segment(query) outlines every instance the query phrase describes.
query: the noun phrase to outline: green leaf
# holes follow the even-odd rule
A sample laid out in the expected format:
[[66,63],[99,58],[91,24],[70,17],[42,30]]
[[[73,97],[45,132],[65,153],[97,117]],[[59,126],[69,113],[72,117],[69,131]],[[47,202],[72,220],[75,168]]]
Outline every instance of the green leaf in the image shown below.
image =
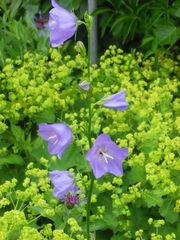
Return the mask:
[[24,163],[24,159],[19,155],[10,154],[9,156],[5,157],[1,157],[0,160],[0,165],[9,164],[23,165]]
[[78,170],[82,170],[89,171],[88,162],[83,156],[80,152],[80,150],[74,145],[70,145],[65,151],[62,157],[62,159],[59,159],[55,162],[51,161],[50,164],[50,169],[54,170],[52,169],[62,170],[66,169],[66,170],[72,167],[76,167]]
[[49,158],[50,155],[49,154],[47,150],[47,142],[46,142],[39,137],[38,137],[31,143],[30,147],[29,152],[30,155],[36,159],[40,159],[42,157]]
[[166,96],[161,100],[160,105],[160,110],[162,113],[169,112],[171,109],[171,104],[170,106],[172,98],[172,97],[168,95],[169,96]]
[[175,9],[177,8],[172,8],[170,11],[173,16],[180,18],[180,6],[179,8]]
[[143,38],[141,45],[141,47],[143,47],[153,41],[154,37],[152,36],[147,36]]
[[77,1],[72,0],[64,1],[65,0],[62,0],[58,1],[59,4],[65,8],[70,10],[74,9],[78,9],[81,5],[82,0],[75,0]]
[[174,16],[180,18],[180,1],[178,0],[176,0],[173,4],[171,10],[170,8],[170,13]]
[[23,0],[15,0],[17,1],[12,1],[12,4],[10,6],[11,11],[10,14],[10,18],[13,19],[17,13],[22,1]]
[[124,177],[124,181],[129,185],[134,184],[136,183],[145,181],[145,177],[146,175],[144,166],[134,166],[130,171],[126,173]]
[[140,145],[139,143],[139,149],[146,154],[147,154],[156,149],[157,149],[158,145],[159,137],[160,134],[156,132],[148,132],[146,135],[145,140],[144,138],[143,143],[142,141]]
[[23,143],[24,141],[24,130],[20,127],[16,125],[15,126],[12,122],[11,124],[11,129],[12,133],[15,138],[17,142]]
[[39,123],[37,124],[45,122],[48,123],[53,123],[55,120],[55,116],[54,109],[46,109],[48,110],[44,110],[43,112],[37,114],[35,118],[36,119],[36,123]]
[[113,22],[112,26],[111,27],[111,31],[115,30],[113,29],[116,28],[116,26],[123,22],[128,22],[129,20],[129,16],[126,15],[117,17],[116,18]]
[[164,191],[160,190],[156,189],[158,190],[151,190],[146,192],[143,197],[148,207],[149,208],[157,206],[161,206],[163,202],[162,195],[163,197],[163,192]]
[[112,12],[112,9],[105,7],[101,7],[103,8],[99,8],[94,11],[93,11],[92,15],[94,16],[104,13],[108,12]]
[[177,220],[178,222],[178,213],[174,211],[175,203],[175,199],[174,202],[172,197],[166,197],[168,198],[164,199],[163,203],[160,208],[160,213],[166,220],[168,222],[172,224],[176,222]]
[[0,9],[1,7],[4,12],[7,10],[7,2],[4,0],[5,1],[0,1]]
[[101,33],[101,37],[103,37],[105,32],[113,17],[113,14],[109,14],[105,15],[101,23],[102,27]]
[[180,30],[179,30],[180,28],[175,26],[176,25],[168,24],[170,25],[166,24],[157,24],[156,27],[155,32],[155,36],[156,36],[158,41],[162,44],[168,44],[172,45],[176,43],[176,42],[180,37]]
[[91,225],[93,231],[102,230],[110,228],[110,229],[114,229],[116,228],[118,224],[116,220],[116,216],[113,211],[112,204],[111,194],[107,192],[106,193],[102,193],[98,195],[98,197],[97,204],[92,205],[91,209],[94,214],[98,213],[97,212],[97,206],[105,206],[105,210],[106,209],[103,216],[103,220],[98,221],[94,224]]

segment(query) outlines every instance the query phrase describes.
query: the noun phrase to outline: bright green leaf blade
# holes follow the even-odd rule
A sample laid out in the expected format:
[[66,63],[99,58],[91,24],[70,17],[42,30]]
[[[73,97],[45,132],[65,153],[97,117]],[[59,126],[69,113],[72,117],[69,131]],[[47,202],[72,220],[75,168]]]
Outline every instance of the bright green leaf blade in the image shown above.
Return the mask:
[[19,142],[23,143],[24,141],[24,132],[21,127],[17,126],[18,125],[11,124],[11,129],[12,133],[15,138],[17,142]]
[[180,34],[179,27],[178,29],[175,25],[159,24],[157,25],[156,26],[155,34],[156,36],[158,41],[162,44],[168,44],[172,45],[180,38]]
[[103,8],[99,8],[94,11],[93,11],[92,15],[95,16],[103,13],[112,12],[112,9],[105,7],[101,7]]
[[20,165],[24,165],[24,159],[19,155],[10,154],[9,156],[5,157],[1,157],[0,160],[0,165],[11,164]]
[[50,169],[53,170],[55,169],[60,170],[66,170],[72,167],[76,167],[79,170],[83,170],[88,171],[89,167],[88,166],[88,162],[83,156],[80,152],[80,150],[74,145],[70,145],[65,151],[62,157],[62,159],[57,159],[57,161],[55,162],[51,161],[50,164]]

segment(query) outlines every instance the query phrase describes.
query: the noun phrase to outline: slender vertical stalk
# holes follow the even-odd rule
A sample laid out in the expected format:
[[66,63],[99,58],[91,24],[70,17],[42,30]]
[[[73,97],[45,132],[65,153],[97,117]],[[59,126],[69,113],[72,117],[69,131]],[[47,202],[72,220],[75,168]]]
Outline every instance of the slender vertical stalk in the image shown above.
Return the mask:
[[[91,125],[92,111],[91,106],[92,108],[91,103],[91,95],[92,89],[90,85],[90,88],[88,92],[88,137],[89,145],[90,149],[92,145],[91,136]],[[91,49],[90,51],[90,29],[87,29],[88,33],[88,81],[90,84],[90,60],[91,62],[90,57],[91,59],[90,53]]]
[[87,206],[87,214],[86,219],[87,235],[87,240],[90,240],[90,213],[91,203],[91,199],[94,183],[94,176],[92,172],[91,173],[90,177],[91,179],[91,180],[88,193]]
[[[87,236],[87,240],[90,240],[90,213],[91,203],[91,199],[94,183],[94,176],[92,171],[91,170],[90,177],[91,181],[90,184],[87,199],[87,211],[86,222]],[[91,97],[92,89],[91,86],[88,92],[88,138],[89,146],[91,149],[92,144],[91,135],[92,137],[91,124],[92,118],[92,114]],[[88,36],[88,81],[90,84],[90,65],[91,61],[90,46],[90,28],[87,28]]]
[[[98,43],[97,30],[97,16],[93,16],[91,31],[90,45],[91,47],[91,58],[90,56],[91,63],[97,63],[97,47]],[[92,14],[93,11],[96,10],[97,6],[97,0],[88,0],[88,13],[91,14]]]

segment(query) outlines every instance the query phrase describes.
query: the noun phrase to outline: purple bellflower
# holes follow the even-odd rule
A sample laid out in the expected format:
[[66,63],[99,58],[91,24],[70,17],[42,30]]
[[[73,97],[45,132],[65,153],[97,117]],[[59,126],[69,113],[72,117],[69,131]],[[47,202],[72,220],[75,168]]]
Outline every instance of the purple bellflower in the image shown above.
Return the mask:
[[89,82],[85,80],[86,81],[81,82],[79,85],[79,86],[82,90],[87,91],[89,90],[90,86]]
[[50,33],[50,42],[52,46],[52,47],[56,47],[64,43],[64,41],[68,40],[70,38],[74,35],[77,29],[76,16],[72,13],[58,5],[55,0],[51,0],[51,3],[53,7],[50,11],[49,14],[48,28]]
[[94,175],[96,179],[101,177],[102,176],[106,173],[111,173],[117,176],[122,175],[123,175],[122,160],[124,160],[128,155],[128,149],[126,148],[121,148],[116,145],[115,142],[113,142],[109,136],[105,134],[100,134],[89,151],[87,152],[86,157],[90,164],[92,168]]
[[47,19],[46,19],[42,16],[42,12],[40,11],[38,12],[39,16],[35,16],[33,17],[35,24],[34,22],[33,26],[39,29],[39,33],[40,35],[44,35],[44,30],[45,30],[47,26],[47,21],[48,23]]
[[72,132],[70,128],[70,127],[63,123],[59,123],[51,124],[41,123],[43,124],[39,124],[38,134],[44,139],[48,141],[48,152],[51,154],[56,154],[58,158],[61,158],[65,149],[69,146],[72,141],[73,135],[72,137]]
[[128,105],[128,103],[126,101],[125,97],[126,91],[124,91],[126,90],[122,91],[107,97],[102,99],[103,100],[103,104],[101,104],[105,107],[113,109],[120,110],[120,111],[123,110],[127,109]]
[[75,192],[76,188],[74,181],[74,177],[73,173],[72,173],[68,171],[62,171],[54,170],[49,172],[50,179],[54,186],[54,189],[53,194],[56,199],[66,199],[69,193],[70,195],[71,191],[73,193]]

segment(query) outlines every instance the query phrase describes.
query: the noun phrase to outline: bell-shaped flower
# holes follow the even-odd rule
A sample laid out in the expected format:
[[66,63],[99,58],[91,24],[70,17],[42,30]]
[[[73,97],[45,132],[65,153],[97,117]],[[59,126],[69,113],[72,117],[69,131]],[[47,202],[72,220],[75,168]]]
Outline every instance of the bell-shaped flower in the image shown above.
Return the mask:
[[122,91],[107,97],[102,99],[103,103],[102,105],[105,107],[118,110],[123,110],[127,109],[128,105],[128,103],[126,101],[125,97],[126,91],[124,91],[126,90]]
[[49,15],[48,27],[50,34],[50,42],[52,46],[52,47],[56,47],[64,43],[64,41],[68,40],[70,38],[74,35],[77,29],[77,27],[76,16],[72,13],[58,5],[55,0],[51,0],[51,1],[53,8],[50,10]]
[[51,154],[56,154],[58,158],[61,158],[66,148],[71,144],[73,136],[70,127],[63,123],[59,123],[51,124],[41,123],[43,124],[39,124],[38,134],[44,139],[48,141],[48,152]]
[[76,189],[76,187],[74,181],[74,174],[68,171],[62,171],[54,170],[49,172],[50,179],[54,186],[53,194],[56,199],[66,199],[69,193],[70,194],[72,191],[74,194],[74,189]]
[[116,145],[109,136],[105,134],[100,134],[89,151],[87,152],[86,157],[90,164],[92,168],[95,178],[99,178],[105,174],[106,173],[111,173],[117,176],[122,175],[123,175],[122,161],[128,156],[128,149],[126,148],[121,148]]

